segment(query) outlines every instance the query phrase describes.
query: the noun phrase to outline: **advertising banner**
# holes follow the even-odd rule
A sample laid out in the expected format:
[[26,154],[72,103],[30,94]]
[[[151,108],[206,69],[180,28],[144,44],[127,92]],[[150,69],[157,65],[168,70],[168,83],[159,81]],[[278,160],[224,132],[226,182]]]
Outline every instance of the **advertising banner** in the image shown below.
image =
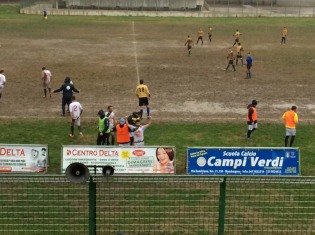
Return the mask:
[[0,173],[7,173],[24,172],[22,173],[31,172],[47,172],[48,154],[48,145],[22,145],[4,144],[0,144]]
[[[114,167],[115,173],[152,173],[175,174],[175,147],[126,147],[122,148],[118,147],[92,146],[63,146],[62,151],[62,161],[61,172],[64,173],[66,169],[71,163],[78,162],[88,165],[104,166],[109,165]],[[97,173],[101,173],[103,168],[99,167],[97,168]],[[90,168],[90,172],[92,172],[93,168]]]
[[279,175],[292,176],[300,174],[299,157],[299,148],[188,148],[187,153],[188,174],[193,175]]

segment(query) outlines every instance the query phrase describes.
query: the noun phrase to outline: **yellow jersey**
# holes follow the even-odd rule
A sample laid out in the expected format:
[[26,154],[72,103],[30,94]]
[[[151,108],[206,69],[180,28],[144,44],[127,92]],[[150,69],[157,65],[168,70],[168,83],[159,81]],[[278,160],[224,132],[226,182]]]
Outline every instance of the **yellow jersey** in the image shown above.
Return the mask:
[[186,39],[185,45],[192,46],[193,45],[193,41],[191,37],[189,37],[188,39],[187,37],[187,41]]
[[234,35],[236,39],[237,37],[237,40],[240,36],[241,35],[243,34],[238,31],[237,30],[235,34]]
[[285,37],[287,36],[288,32],[287,28],[284,28],[282,31],[282,36]]
[[198,37],[203,37],[204,33],[203,30],[199,30],[197,34],[198,34]]
[[237,49],[238,56],[239,55],[241,55],[241,52],[245,50],[243,48],[240,44],[240,46],[237,46],[236,50]]
[[233,60],[234,58],[233,51],[231,50],[229,50],[227,56],[228,61],[229,60]]
[[139,99],[140,98],[149,97],[150,95],[150,94],[149,90],[147,86],[143,84],[141,84],[137,86],[136,89],[135,93]]

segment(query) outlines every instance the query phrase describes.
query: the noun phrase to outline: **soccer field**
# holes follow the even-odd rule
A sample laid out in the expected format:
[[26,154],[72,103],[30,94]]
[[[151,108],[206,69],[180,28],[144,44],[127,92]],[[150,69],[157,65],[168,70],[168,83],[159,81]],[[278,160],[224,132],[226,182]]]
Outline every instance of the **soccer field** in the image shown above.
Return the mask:
[[[314,65],[315,46],[310,42],[315,33],[310,29],[314,24],[311,18],[200,18],[188,18],[102,17],[50,16],[46,22],[41,16],[10,14],[2,14],[0,19],[2,27],[1,38],[1,66],[5,71],[8,81],[1,103],[0,116],[38,118],[57,117],[61,114],[60,102],[61,96],[57,94],[50,100],[42,99],[41,68],[45,65],[53,74],[52,88],[59,88],[66,76],[71,76],[76,87],[82,91],[77,97],[85,109],[85,117],[95,117],[98,110],[110,104],[114,106],[117,116],[124,116],[138,109],[134,90],[139,78],[144,80],[149,87],[152,94],[151,104],[152,114],[157,121],[175,121],[186,120],[193,121],[234,120],[244,120],[247,105],[252,99],[257,98],[260,121],[272,121],[279,122],[283,112],[293,105],[297,105],[302,124],[313,121],[314,111],[314,94],[315,83],[312,73]],[[235,72],[222,70],[227,66],[226,50],[233,45],[234,39],[233,35],[237,28],[243,34],[240,40],[245,50],[244,57],[249,50],[254,58],[251,80],[244,79],[247,68],[238,65]],[[192,57],[188,57],[184,43],[187,35],[191,35],[196,43],[197,32],[200,27],[205,31],[204,44],[193,47]],[[282,26],[287,26],[289,32],[286,45],[280,45]],[[207,29],[210,25],[213,29],[212,43],[207,40]]]
[[[247,104],[253,99],[257,99],[261,137],[251,146],[282,146],[283,133],[281,116],[291,105],[297,105],[301,123],[304,127],[298,130],[297,142],[302,139],[302,153],[306,149],[308,162],[314,162],[311,154],[313,147],[311,140],[314,130],[314,94],[315,83],[312,73],[315,61],[315,46],[310,42],[315,33],[311,29],[315,22],[310,18],[175,18],[52,16],[46,21],[40,15],[18,15],[13,8],[1,7],[0,21],[1,25],[1,50],[0,64],[7,78],[7,84],[0,103],[0,115],[3,125],[10,127],[1,136],[1,142],[37,143],[44,139],[59,156],[61,144],[74,143],[68,139],[68,119],[61,117],[61,95],[56,94],[50,99],[42,99],[41,68],[45,66],[52,71],[53,76],[52,89],[58,89],[66,76],[70,76],[77,88],[81,90],[77,97],[84,107],[83,126],[92,134],[98,110],[112,104],[117,117],[128,115],[138,109],[138,102],[133,92],[139,79],[144,79],[152,94],[151,105],[154,123],[159,123],[155,131],[147,134],[147,143],[151,145],[168,144],[163,142],[165,134],[172,136],[181,156],[178,173],[184,173],[184,163],[185,147],[193,145],[213,146],[245,146],[242,138],[246,131],[245,117]],[[233,35],[238,28],[242,34],[241,42],[245,50],[244,55],[250,51],[254,59],[251,80],[245,79],[246,66],[237,65],[236,72],[223,70],[227,64],[226,55],[227,49],[233,45],[234,39]],[[192,50],[192,57],[188,56],[184,43],[187,35],[191,35],[196,43],[197,32],[200,27],[205,31],[204,45],[195,45]],[[22,132],[24,136],[11,134],[12,126],[18,126],[19,120],[23,120],[22,127],[27,125],[28,132]],[[221,142],[201,138],[205,133],[200,134],[201,130],[215,131]],[[280,45],[282,27],[287,26],[289,32],[286,45]],[[91,135],[84,140],[79,140],[73,144],[93,144],[95,136]],[[198,123],[198,132],[191,134],[196,130],[193,125],[184,126],[182,133],[179,125],[183,123]],[[205,122],[210,123],[223,123],[213,129],[202,128]],[[210,25],[213,29],[212,43],[207,40],[207,29]],[[53,172],[58,172],[59,157],[55,156]],[[42,137],[31,137],[39,130],[45,131],[38,136],[48,135],[47,140]],[[41,126],[38,130],[34,121],[40,120]],[[263,126],[273,122],[277,128]],[[306,175],[313,174],[309,165]],[[176,123],[174,130],[171,124],[166,125],[162,123]],[[181,139],[188,133],[189,138]],[[303,135],[302,129],[309,131]],[[224,123],[233,122],[232,126]]]

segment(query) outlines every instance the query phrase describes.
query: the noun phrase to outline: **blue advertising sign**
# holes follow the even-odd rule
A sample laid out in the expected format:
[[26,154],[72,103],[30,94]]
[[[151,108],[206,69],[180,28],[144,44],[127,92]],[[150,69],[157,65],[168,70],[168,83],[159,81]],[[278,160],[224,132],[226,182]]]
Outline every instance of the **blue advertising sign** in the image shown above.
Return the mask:
[[193,175],[279,175],[292,176],[300,174],[299,159],[299,148],[188,148],[187,152],[188,174]]

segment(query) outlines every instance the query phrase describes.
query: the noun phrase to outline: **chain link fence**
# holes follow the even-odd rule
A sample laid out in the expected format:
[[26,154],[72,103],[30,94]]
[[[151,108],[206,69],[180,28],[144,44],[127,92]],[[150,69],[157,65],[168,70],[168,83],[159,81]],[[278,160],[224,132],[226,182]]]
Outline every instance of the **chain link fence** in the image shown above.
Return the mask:
[[92,177],[87,184],[71,184],[62,176],[0,176],[0,234],[14,235],[43,234],[98,234],[119,235],[171,234],[175,235],[190,234],[206,235],[211,234],[243,235],[260,234],[313,235],[315,230],[315,177],[280,178],[276,177],[226,177],[158,176],[142,176],[126,175],[106,177]]
[[[48,11],[48,14],[55,15],[130,15],[155,16],[165,16],[222,17],[315,17],[315,0],[21,0],[21,12],[27,14],[41,14],[44,8]],[[0,0],[3,2],[16,2],[13,0]]]

